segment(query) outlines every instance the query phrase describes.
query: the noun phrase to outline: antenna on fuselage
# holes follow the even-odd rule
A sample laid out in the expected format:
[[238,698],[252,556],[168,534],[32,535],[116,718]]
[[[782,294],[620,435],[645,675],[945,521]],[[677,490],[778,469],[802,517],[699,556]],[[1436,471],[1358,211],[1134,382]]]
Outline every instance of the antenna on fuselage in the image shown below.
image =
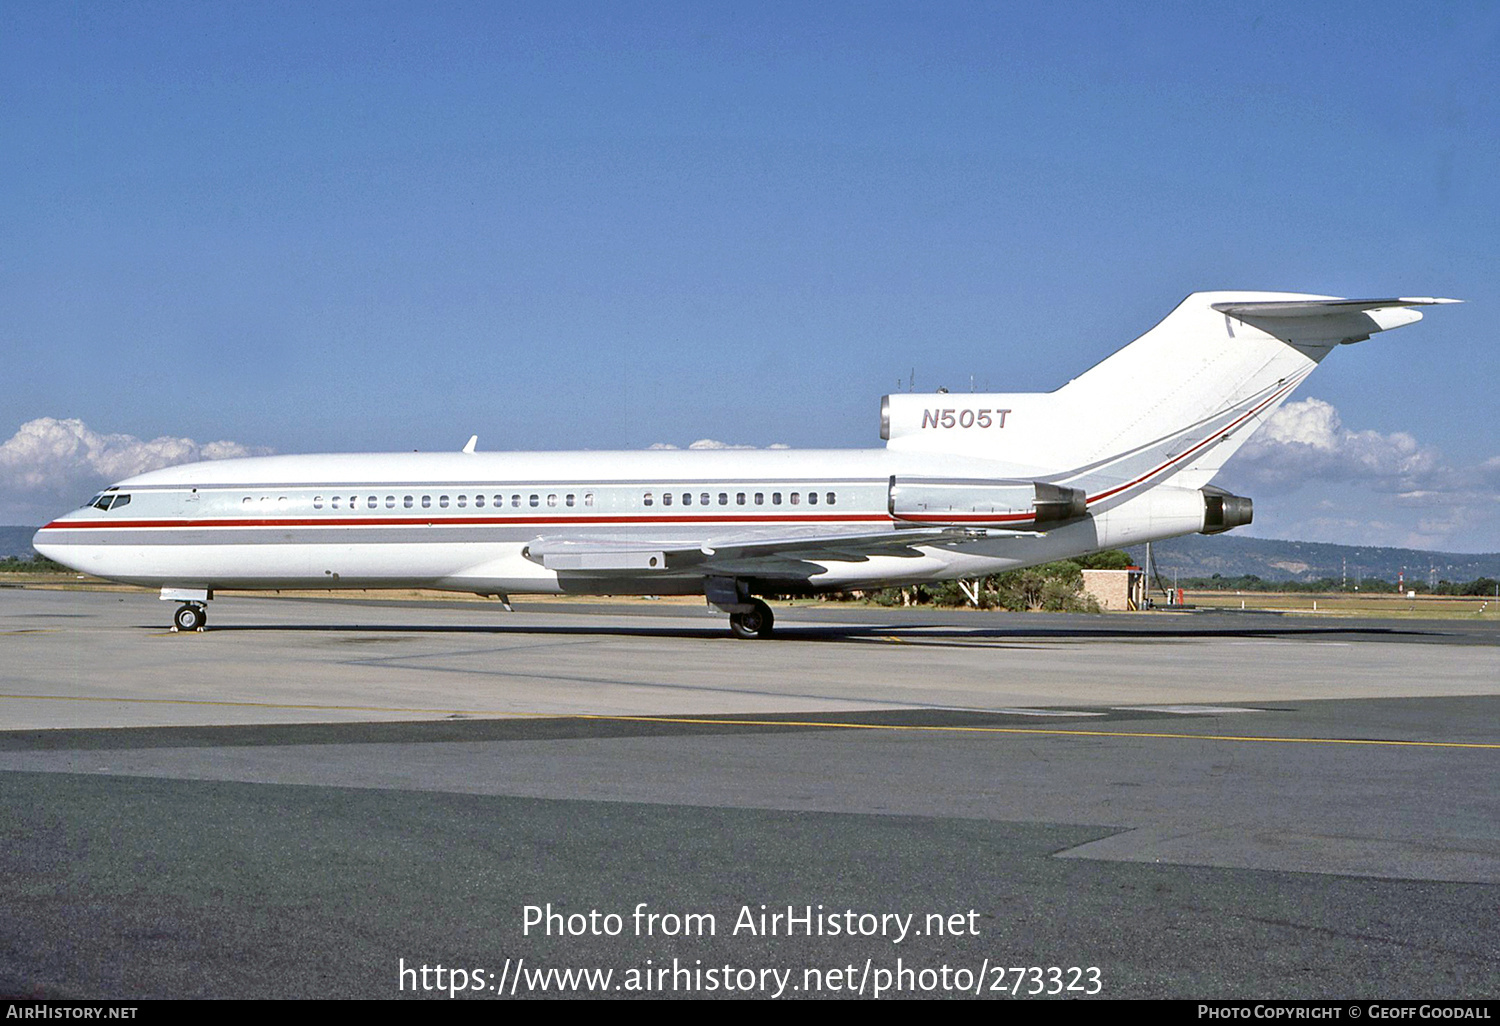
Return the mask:
[[462,450],[463,453],[471,454],[475,453],[478,437],[477,435],[472,435]]

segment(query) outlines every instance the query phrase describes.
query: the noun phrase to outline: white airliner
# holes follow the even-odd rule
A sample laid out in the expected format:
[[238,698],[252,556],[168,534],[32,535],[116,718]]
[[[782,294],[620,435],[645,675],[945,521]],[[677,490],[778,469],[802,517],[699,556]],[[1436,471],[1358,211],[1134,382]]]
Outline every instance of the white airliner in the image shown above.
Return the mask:
[[95,576],[160,589],[161,599],[181,602],[174,619],[178,630],[200,630],[216,589],[431,588],[495,596],[508,604],[510,594],[698,594],[729,615],[734,636],[769,637],[774,617],[760,594],[808,593],[969,578],[1109,548],[1197,532],[1215,533],[1251,522],[1252,502],[1209,484],[1223,464],[1336,346],[1421,319],[1413,307],[1458,301],[1425,297],[1358,300],[1288,293],[1204,292],[1192,294],[1153,330],[1051,393],[893,394],[881,401],[882,449],[479,453],[471,442],[463,452],[278,456],[203,462],[150,472],[120,482],[38,531],[33,544],[46,557]]

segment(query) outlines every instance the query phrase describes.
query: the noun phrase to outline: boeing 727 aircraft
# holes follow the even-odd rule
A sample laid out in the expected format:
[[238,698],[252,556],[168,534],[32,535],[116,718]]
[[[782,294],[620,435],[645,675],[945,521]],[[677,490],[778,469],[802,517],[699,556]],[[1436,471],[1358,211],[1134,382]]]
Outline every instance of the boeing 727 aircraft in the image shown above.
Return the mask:
[[1191,295],[1154,329],[1056,391],[1030,394],[894,394],[881,400],[882,449],[489,453],[431,453],[291,455],[203,462],[150,472],[120,482],[38,531],[33,544],[46,557],[100,578],[160,588],[161,599],[181,602],[174,619],[178,630],[200,630],[216,589],[432,588],[508,598],[509,594],[698,594],[727,614],[735,637],[769,637],[773,613],[759,595],[867,588],[973,577],[1115,547],[1197,532],[1217,533],[1251,522],[1252,504],[1209,483],[1227,460],[1335,347],[1422,319],[1414,307],[1458,301],[1433,298],[1346,299],[1289,293],[1204,292]]

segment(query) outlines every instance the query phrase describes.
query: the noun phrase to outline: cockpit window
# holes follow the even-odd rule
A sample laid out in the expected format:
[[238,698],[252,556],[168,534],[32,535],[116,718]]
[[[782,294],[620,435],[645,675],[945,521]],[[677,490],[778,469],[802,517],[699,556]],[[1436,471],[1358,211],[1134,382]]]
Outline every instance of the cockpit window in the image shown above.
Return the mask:
[[117,494],[110,510],[116,510],[130,503],[131,499],[131,494]]
[[103,510],[117,509],[130,503],[132,495],[106,492],[96,496],[88,505]]
[[97,507],[103,509],[107,509],[108,503],[100,504],[106,498],[105,493],[102,492],[97,494],[83,504],[84,508],[93,507]]

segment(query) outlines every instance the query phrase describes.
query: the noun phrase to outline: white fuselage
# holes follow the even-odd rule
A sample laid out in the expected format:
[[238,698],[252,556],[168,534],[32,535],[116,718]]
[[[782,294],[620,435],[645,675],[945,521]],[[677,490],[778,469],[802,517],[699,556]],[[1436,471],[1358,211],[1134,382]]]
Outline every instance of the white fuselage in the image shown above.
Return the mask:
[[[120,482],[113,492],[130,500],[107,510],[87,505],[45,526],[35,542],[42,554],[93,575],[141,585],[212,589],[427,587],[481,593],[702,593],[701,574],[650,571],[632,575],[551,570],[523,554],[529,542],[550,536],[607,537],[617,545],[636,537],[707,545],[750,529],[783,532],[898,531],[910,526],[890,513],[891,479],[913,474],[968,479],[1023,478],[1037,469],[968,458],[879,450],[632,451],[627,452],[338,454],[225,460],[170,468]],[[788,591],[842,589],[978,575],[1107,547],[1199,530],[1203,504],[1196,490],[1168,489],[1165,502],[1119,502],[1084,521],[1040,533],[977,538],[967,545],[923,548],[920,555],[874,555],[850,560],[820,559],[811,568],[755,567],[745,576],[782,583]]]
[[[883,450],[356,454],[235,459],[165,469],[130,478],[39,531],[33,544],[45,555],[89,574],[162,588],[163,597],[201,605],[218,589],[427,587],[480,593],[705,594],[708,601],[740,618],[744,634],[767,634],[771,615],[757,594],[834,590],[971,577],[1122,545],[1201,531],[1214,532],[1250,523],[1251,503],[1209,485],[1221,466],[1334,348],[1421,319],[1414,307],[1453,302],[1429,297],[1358,300],[1290,293],[1206,292],[1190,295],[1152,330],[1053,393],[886,396],[882,403]],[[202,626],[202,618],[185,607],[178,626]]]

